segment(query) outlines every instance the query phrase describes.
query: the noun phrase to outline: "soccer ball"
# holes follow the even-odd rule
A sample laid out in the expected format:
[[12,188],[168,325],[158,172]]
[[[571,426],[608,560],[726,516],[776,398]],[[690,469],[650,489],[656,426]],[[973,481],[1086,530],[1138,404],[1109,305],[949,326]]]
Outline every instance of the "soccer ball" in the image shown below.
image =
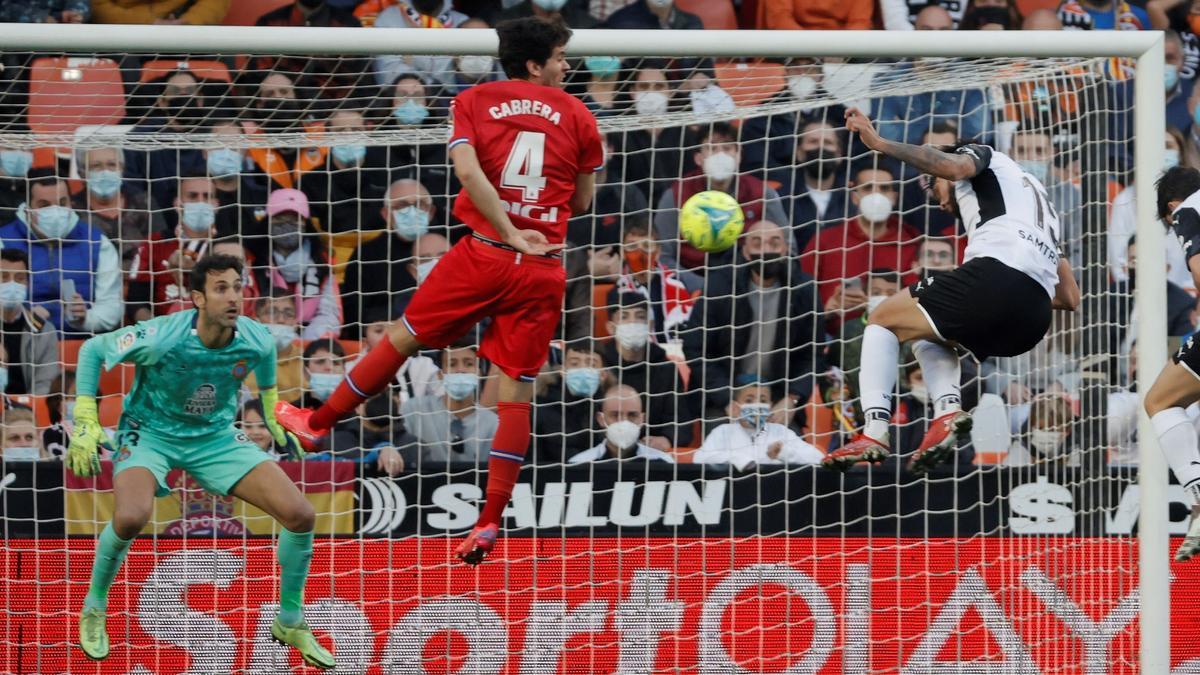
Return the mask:
[[725,251],[734,245],[743,230],[745,224],[743,211],[735,198],[723,192],[710,190],[697,193],[686,201],[680,210],[678,221],[681,234],[686,241],[698,250],[710,253]]

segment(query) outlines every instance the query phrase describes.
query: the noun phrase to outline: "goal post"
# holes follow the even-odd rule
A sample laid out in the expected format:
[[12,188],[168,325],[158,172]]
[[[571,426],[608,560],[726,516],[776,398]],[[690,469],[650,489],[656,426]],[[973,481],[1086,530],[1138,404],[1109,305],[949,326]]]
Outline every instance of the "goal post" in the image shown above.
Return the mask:
[[[1064,70],[1076,59],[1124,58],[1134,65],[1133,118],[1139,282],[1134,289],[1137,307],[1137,392],[1144,394],[1167,361],[1167,341],[1165,232],[1156,214],[1154,185],[1163,165],[1165,104],[1162,89],[1164,62],[1162,33],[1109,31],[1019,32],[761,31],[631,31],[576,30],[568,47],[569,56],[758,58],[831,57],[866,60],[917,57],[950,57],[958,59],[1042,59],[1055,68],[1054,59],[1064,59]],[[493,30],[420,30],[262,27],[0,24],[0,43],[5,51],[56,54],[101,54],[105,53],[233,55],[252,54],[347,57],[391,54],[447,56],[494,55],[498,42]],[[1138,406],[1138,483],[1140,494],[1137,528],[1137,589],[1140,672],[1169,673],[1171,664],[1171,621],[1168,494],[1169,474],[1150,421]],[[650,613],[671,611],[676,603],[662,594],[662,579],[637,577],[630,585],[663,606],[653,610],[630,601],[621,621],[645,621],[644,638],[667,624],[678,628],[679,620]],[[700,640],[724,631],[721,616],[708,617],[708,606],[727,607],[711,599],[720,592],[729,606],[739,591],[749,587],[754,573],[768,578],[756,582],[788,585],[796,581],[783,572],[754,568],[735,581],[744,587],[722,581],[706,604]],[[71,134],[33,136],[31,132],[9,129],[0,118],[0,148],[30,148],[44,145],[99,147],[109,140],[79,139]],[[472,604],[475,614],[463,615],[448,604],[427,612],[434,632],[449,629],[455,620],[466,621],[483,633],[492,630],[489,617],[501,619],[483,602]],[[346,134],[282,134],[270,140],[327,147],[345,140],[388,144],[399,137],[369,130]],[[552,621],[588,623],[603,631],[604,615],[591,616],[594,603],[576,611],[565,604],[558,617],[541,616],[543,633],[561,632],[563,645],[575,633],[550,627]],[[172,138],[122,138],[127,148],[209,148],[212,138],[184,135]],[[851,605],[849,599],[843,610],[847,643],[852,633],[866,643],[868,636],[860,629],[872,605]],[[546,557],[545,549],[559,550],[558,556],[586,557],[587,550],[545,543],[546,533],[535,545],[520,549],[535,566]],[[422,654],[395,633],[387,642],[386,653],[400,665],[402,652],[416,665]],[[708,494],[684,495],[667,494],[667,508],[699,510]],[[853,577],[845,580],[845,595],[870,584],[863,566],[851,564]],[[744,115],[740,110],[687,117],[700,122],[738,120]],[[846,648],[845,664],[867,664],[866,649]],[[322,569],[329,576],[309,584],[332,588],[336,574],[328,561]],[[246,136],[231,142],[242,148],[261,147],[268,141]],[[596,536],[607,556],[620,546],[620,535],[611,539]],[[419,137],[418,144],[437,145],[444,126]],[[404,515],[372,513],[370,524],[402,520]],[[511,508],[519,510],[523,493],[533,511],[534,496],[519,491]],[[837,629],[831,616],[818,627],[832,634]],[[447,580],[446,587],[465,597],[469,590]],[[675,124],[687,121],[676,112],[662,113]],[[544,575],[554,584],[556,565],[546,565]],[[370,489],[374,499],[389,498],[374,484]],[[1098,212],[1112,203],[1103,202],[1090,205]],[[875,487],[879,477],[871,477],[864,488]],[[954,75],[969,78],[969,69],[963,68]],[[64,545],[64,549],[84,551],[82,546]],[[448,579],[448,573],[439,569],[435,577]],[[723,553],[732,562],[733,547]],[[893,565],[899,571],[903,551]],[[585,503],[582,523],[590,516]],[[1101,277],[1104,269],[1086,271]],[[560,580],[564,586],[583,580]],[[562,466],[546,470],[552,477]],[[330,623],[342,615],[323,617]],[[401,493],[399,510],[406,508]],[[494,643],[495,632],[486,635]]]

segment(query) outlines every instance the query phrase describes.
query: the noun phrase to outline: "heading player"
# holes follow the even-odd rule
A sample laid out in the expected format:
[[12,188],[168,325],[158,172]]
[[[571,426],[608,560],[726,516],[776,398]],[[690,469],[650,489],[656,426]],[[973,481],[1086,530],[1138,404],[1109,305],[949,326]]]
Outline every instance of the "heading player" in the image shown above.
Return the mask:
[[[1193,335],[1184,342],[1169,364],[1165,366],[1146,395],[1144,404],[1171,470],[1193,500],[1191,521],[1186,535],[1175,554],[1176,561],[1188,560],[1200,552],[1200,445],[1195,428],[1185,410],[1200,399],[1200,349]],[[1185,167],[1174,167],[1166,171],[1156,184],[1158,216],[1171,226],[1182,245],[1193,279],[1200,284],[1200,171]]]
[[240,314],[243,304],[242,261],[229,255],[208,255],[198,260],[190,273],[191,298],[196,308],[168,315],[86,340],[78,355],[73,433],[66,460],[67,468],[83,478],[99,472],[98,446],[112,447],[98,420],[96,396],[101,367],[110,369],[121,363],[136,364],[134,386],[125,400],[116,440],[113,475],[115,514],[99,535],[89,588],[79,624],[79,641],[86,656],[100,661],[109,655],[105,617],[108,592],[133,539],[150,519],[155,497],[169,494],[166,478],[170,469],[183,468],[209,492],[237,497],[263,510],[283,526],[276,552],[282,569],[280,610],[270,629],[274,639],[297,648],[306,663],[326,670],[335,667],[333,656],[318,643],[302,615],[303,592],[312,555],[314,508],[272,458],[234,426],[240,389],[249,373],[254,371],[274,441],[296,453],[299,445],[282,430],[271,412],[277,400],[275,340],[265,326]]
[[886,300],[871,313],[863,337],[860,386],[866,426],[858,438],[826,457],[824,465],[844,470],[860,461],[880,462],[890,455],[888,435],[901,341],[915,340],[913,347],[934,405],[934,419],[909,464],[914,471],[927,471],[947,457],[970,429],[971,417],[961,409],[959,360],[954,348],[963,347],[981,361],[990,356],[1014,356],[1029,351],[1042,340],[1051,322],[1051,309],[1075,310],[1081,296],[1067,260],[1059,252],[1060,222],[1040,181],[1020,168],[1011,158],[985,145],[964,144],[947,153],[935,148],[888,141],[880,136],[863,113],[853,108],[846,110],[846,126],[869,148],[908,164],[931,176],[933,191],[942,208],[961,219],[968,239],[963,265],[950,272],[926,278]]
[[306,447],[313,448],[338,419],[351,413],[358,404],[384,389],[407,358],[423,347],[444,348],[485,318],[492,318],[479,350],[500,371],[498,425],[490,453],[485,503],[473,531],[454,553],[467,564],[478,564],[494,546],[502,513],[509,500],[529,443],[532,384],[546,357],[560,315],[566,280],[561,256],[568,218],[589,208],[595,187],[595,173],[602,168],[603,152],[595,119],[581,101],[561,90],[568,68],[564,50],[572,32],[561,24],[528,17],[499,24],[499,60],[510,81],[485,83],[461,92],[452,103],[452,131],[448,146],[455,173],[463,185],[453,211],[473,232],[459,241],[442,259],[416,291],[403,317],[388,328],[388,339],[369,352],[316,412],[280,403],[277,415],[281,425],[295,433]]

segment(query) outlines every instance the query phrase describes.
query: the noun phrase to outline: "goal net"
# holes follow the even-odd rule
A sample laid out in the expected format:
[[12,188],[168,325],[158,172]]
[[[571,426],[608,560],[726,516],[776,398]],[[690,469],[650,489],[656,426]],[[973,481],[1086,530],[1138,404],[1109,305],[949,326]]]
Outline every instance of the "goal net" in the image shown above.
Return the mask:
[[[305,614],[347,673],[1139,673],[1139,509],[1148,510],[1138,486],[1136,339],[1161,340],[1160,314],[1134,304],[1133,284],[1136,253],[1134,61],[1109,58],[657,56],[654,40],[633,57],[573,54],[565,88],[595,112],[606,146],[593,209],[569,221],[563,315],[536,391],[532,443],[495,553],[478,569],[450,562],[481,507],[497,394],[494,373],[476,352],[486,321],[453,347],[412,358],[391,388],[339,427],[327,453],[281,464],[319,514]],[[3,671],[17,673],[92,672],[74,637],[97,534],[113,514],[111,462],[96,479],[79,479],[63,469],[77,347],[90,334],[191,307],[185,272],[205,252],[233,253],[246,260],[247,313],[270,326],[279,346],[281,397],[318,403],[397,317],[444,252],[470,232],[451,210],[460,186],[446,155],[451,97],[475,83],[503,78],[486,31],[456,54],[376,53],[334,57],[321,29],[284,51],[264,54],[256,44],[166,52],[5,51],[0,58],[0,243],[27,252],[28,277],[8,276],[21,256],[2,258],[0,280],[27,283],[27,320],[3,294],[8,378],[2,493]],[[846,108],[866,110],[885,137],[915,143],[982,142],[1008,154],[1041,181],[1064,226],[1060,243],[1085,294],[1080,312],[1058,314],[1045,340],[1028,355],[979,363],[964,354],[962,390],[975,430],[953,461],[921,475],[906,466],[929,423],[928,393],[911,351],[903,349],[891,436],[897,457],[837,474],[816,464],[859,428],[858,374],[865,317],[884,297],[960,264],[967,239],[916,171],[871,153],[844,130]],[[299,659],[269,639],[279,595],[272,519],[175,472],[109,597],[112,652],[101,673],[291,673]],[[742,205],[746,229],[730,251],[703,254],[680,238],[678,206],[707,188],[729,193]],[[101,422],[115,428],[134,373],[125,365],[104,374]],[[53,240],[31,222],[63,199],[81,223]],[[1170,502],[1170,532],[1186,530],[1184,493],[1175,485],[1147,501]],[[1200,619],[1196,604],[1179,595],[1166,630],[1187,633]],[[1200,672],[1196,645],[1176,639],[1170,659],[1179,672]],[[1168,246],[1166,275],[1190,303],[1191,276]],[[251,402],[241,416],[247,437],[274,451]],[[521,179],[536,179],[541,157],[516,157]],[[1170,328],[1190,333],[1196,311],[1187,305]],[[1137,282],[1161,286],[1163,271],[1142,265]],[[1183,565],[1171,569],[1177,587],[1198,579]],[[540,114],[527,101],[492,115]],[[749,55],[764,35],[739,33]],[[1140,166],[1140,181],[1153,180],[1160,168]]]

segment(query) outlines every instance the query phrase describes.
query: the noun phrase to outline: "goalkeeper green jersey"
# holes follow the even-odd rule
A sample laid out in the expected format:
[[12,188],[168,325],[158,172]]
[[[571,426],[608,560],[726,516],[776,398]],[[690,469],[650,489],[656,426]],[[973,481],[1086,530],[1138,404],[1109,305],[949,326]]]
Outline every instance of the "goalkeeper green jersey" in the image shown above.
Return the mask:
[[108,370],[124,362],[137,365],[133,388],[124,400],[121,427],[128,429],[142,429],[177,438],[194,439],[229,430],[235,422],[243,380],[253,371],[260,389],[274,387],[276,378],[276,349],[274,340],[266,327],[251,318],[239,317],[232,340],[225,347],[210,349],[202,343],[196,332],[197,310],[193,309],[160,317],[89,339],[80,352],[76,391],[81,395],[95,395],[101,363]]

